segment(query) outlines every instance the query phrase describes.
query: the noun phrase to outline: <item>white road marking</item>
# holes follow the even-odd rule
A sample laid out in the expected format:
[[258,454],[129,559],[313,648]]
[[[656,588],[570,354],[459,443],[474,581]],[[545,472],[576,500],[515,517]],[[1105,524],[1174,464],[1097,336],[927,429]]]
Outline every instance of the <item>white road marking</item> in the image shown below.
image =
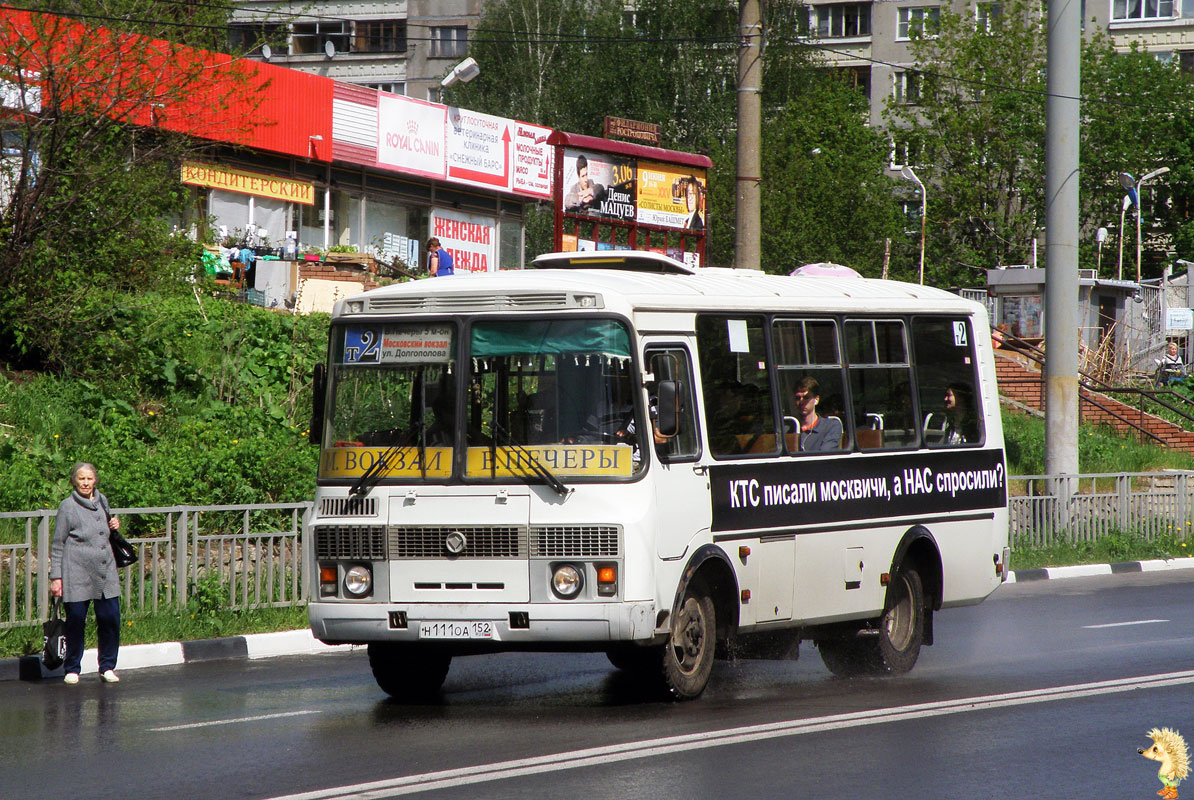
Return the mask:
[[156,732],[172,731],[241,723],[322,713],[316,710],[300,710],[296,711],[235,718],[152,728],[148,730]]
[[943,701],[750,726],[631,742],[492,764],[479,765],[275,797],[271,800],[373,800],[536,774],[546,773],[699,749],[855,727],[1038,703],[1194,683],[1194,670]]
[[1099,624],[1082,626],[1085,629],[1096,629],[1120,627],[1139,625],[1163,623],[1170,622],[1166,619],[1150,619],[1146,620],[1129,621],[1123,622]]

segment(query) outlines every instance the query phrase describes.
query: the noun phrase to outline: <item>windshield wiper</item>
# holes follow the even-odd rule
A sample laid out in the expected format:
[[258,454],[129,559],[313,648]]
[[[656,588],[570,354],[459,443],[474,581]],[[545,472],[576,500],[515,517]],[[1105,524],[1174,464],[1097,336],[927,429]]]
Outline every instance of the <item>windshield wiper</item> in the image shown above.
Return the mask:
[[500,425],[495,420],[492,424],[492,429],[502,441],[504,446],[512,448],[519,455],[518,464],[524,476],[530,477],[532,474],[540,478],[561,496],[568,496],[573,490],[564,484],[527,449],[513,440],[512,436]]
[[[386,463],[399,449],[408,445],[416,433],[421,433],[422,424],[418,424],[396,443],[388,447],[361,475],[349,489],[349,496],[362,496],[368,493],[377,483],[381,478],[383,472],[387,471]],[[422,462],[423,454],[421,449],[420,459]]]

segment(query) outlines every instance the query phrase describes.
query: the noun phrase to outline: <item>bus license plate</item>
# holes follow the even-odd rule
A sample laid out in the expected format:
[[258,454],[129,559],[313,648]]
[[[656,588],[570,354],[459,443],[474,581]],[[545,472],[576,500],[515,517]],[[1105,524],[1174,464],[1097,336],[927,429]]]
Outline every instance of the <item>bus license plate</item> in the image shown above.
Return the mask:
[[493,639],[493,627],[491,622],[485,621],[473,621],[471,622],[429,622],[419,623],[419,639]]

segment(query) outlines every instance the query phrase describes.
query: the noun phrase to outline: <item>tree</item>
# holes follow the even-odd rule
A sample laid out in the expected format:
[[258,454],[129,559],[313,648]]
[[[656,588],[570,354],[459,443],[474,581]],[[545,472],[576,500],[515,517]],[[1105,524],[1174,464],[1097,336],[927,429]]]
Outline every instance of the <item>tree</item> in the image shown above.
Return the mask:
[[[203,146],[198,139],[169,132],[178,126],[202,137],[204,124],[219,125],[224,93],[248,80],[228,58],[202,54],[182,44],[48,14],[9,12],[0,31],[0,100],[6,112],[0,121],[5,147],[0,186],[0,356],[31,367],[103,370],[82,343],[103,326],[121,290],[146,288],[198,261],[196,244],[172,235],[170,221],[179,219],[185,196],[177,178],[180,159]],[[146,28],[156,19],[168,21],[157,25],[162,35],[211,37],[210,28],[176,26],[177,5],[111,2],[97,5],[110,20],[116,11],[128,11],[126,26]],[[210,116],[199,120],[187,111],[205,103]]]
[[[477,80],[453,89],[449,101],[474,109],[582,134],[600,135],[605,114],[659,123],[664,147],[710,155],[715,165],[709,177],[709,261],[715,264],[731,263],[734,243],[736,92],[738,24],[737,5],[723,0],[641,0],[631,16],[623,14],[624,3],[601,0],[500,0],[487,6],[471,51],[483,68]],[[876,150],[854,96],[832,88],[838,83],[830,71],[822,69],[809,48],[786,44],[781,33],[795,29],[804,7],[788,0],[767,3],[766,29],[775,32],[775,45],[764,48],[764,148],[769,157],[763,185],[765,269],[786,271],[797,259],[864,258],[864,268],[878,270],[884,248],[879,229],[895,231],[894,206],[884,197],[882,170],[871,157]],[[865,213],[883,221],[860,236],[849,218],[826,213],[837,205],[829,199],[866,196]],[[826,153],[841,152],[841,160],[823,159],[822,165],[837,164],[844,168],[803,170],[812,149],[818,146]],[[871,173],[862,171],[844,155],[857,145]],[[528,238],[528,249],[537,253],[549,247],[549,238]],[[527,230],[548,231],[548,225],[533,212]],[[817,233],[802,221],[829,218]]]
[[899,78],[906,90],[902,97],[888,99],[885,115],[891,125],[899,162],[915,164],[919,178],[929,187],[927,282],[945,286],[974,282],[970,269],[1027,263],[1043,220],[1045,67],[1044,19],[1037,6],[1026,0],[1004,2],[1001,14],[989,17],[989,25],[976,25],[973,12],[960,14],[942,7],[937,31],[913,31],[911,48],[916,67]]
[[[1189,258],[1194,256],[1194,230],[1180,212],[1185,203],[1166,203],[1172,186],[1175,198],[1188,198],[1194,181],[1194,167],[1189,160],[1190,121],[1194,116],[1194,85],[1175,63],[1162,62],[1152,54],[1140,50],[1135,42],[1127,52],[1116,52],[1109,38],[1101,33],[1093,37],[1083,49],[1082,169],[1080,195],[1083,229],[1082,260],[1093,267],[1097,260],[1093,231],[1104,225],[1117,235],[1124,191],[1116,176],[1125,171],[1137,178],[1161,166],[1169,166],[1172,171],[1145,189],[1143,230],[1145,254],[1142,259],[1145,276],[1159,276],[1166,260],[1165,251],[1175,246]],[[1135,277],[1133,208],[1128,210],[1123,233],[1124,277]],[[1116,276],[1117,265],[1113,259],[1103,259],[1102,275]]]
[[[1045,53],[1045,18],[1036,3],[1013,0],[979,26],[971,9],[962,15],[942,9],[939,30],[930,35],[914,35],[911,47],[916,65],[904,85],[918,88],[912,95],[888,100],[886,112],[896,140],[907,146],[920,176],[929,186],[929,252],[942,255],[946,264],[932,267],[936,283],[963,282],[967,267],[987,268],[1029,262],[1033,246],[1044,234]],[[1097,266],[1095,233],[1100,226],[1116,229],[1123,190],[1117,181],[1120,171],[1139,176],[1162,164],[1175,168],[1158,187],[1173,186],[1176,195],[1186,197],[1193,174],[1182,159],[1183,121],[1193,119],[1191,83],[1176,68],[1137,48],[1118,53],[1105,33],[1095,32],[1082,45],[1082,117],[1080,135],[1080,258],[1084,268]],[[1147,274],[1158,275],[1164,249],[1172,242],[1194,244],[1194,227],[1188,232],[1165,202],[1146,205],[1156,224],[1144,245],[1155,248]],[[1115,274],[1114,259],[1103,260],[1103,275]],[[1134,233],[1125,234],[1125,250],[1134,254]]]

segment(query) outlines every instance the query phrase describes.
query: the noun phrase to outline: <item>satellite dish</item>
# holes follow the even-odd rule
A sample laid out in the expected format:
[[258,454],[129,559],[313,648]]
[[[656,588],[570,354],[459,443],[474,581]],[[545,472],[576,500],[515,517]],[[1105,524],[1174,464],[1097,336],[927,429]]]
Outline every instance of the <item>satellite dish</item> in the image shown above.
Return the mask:
[[261,54],[263,59],[267,61],[271,59],[273,54],[270,45],[266,44],[261,47]]
[[334,57],[336,53],[335,44],[330,40],[325,41],[324,50],[326,57],[330,59]]

